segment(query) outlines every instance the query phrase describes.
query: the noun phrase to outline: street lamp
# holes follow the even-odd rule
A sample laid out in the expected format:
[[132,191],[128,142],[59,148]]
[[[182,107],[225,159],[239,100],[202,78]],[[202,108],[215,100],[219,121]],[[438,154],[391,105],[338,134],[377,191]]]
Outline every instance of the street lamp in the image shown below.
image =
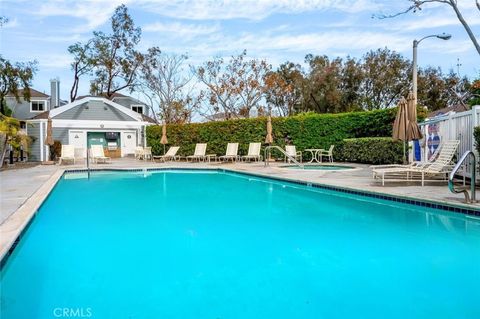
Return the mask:
[[449,34],[443,33],[441,34],[425,36],[419,40],[414,40],[413,43],[413,93],[414,97],[415,105],[417,104],[417,48],[419,43],[425,39],[429,38],[434,37],[444,40],[449,40],[452,36]]

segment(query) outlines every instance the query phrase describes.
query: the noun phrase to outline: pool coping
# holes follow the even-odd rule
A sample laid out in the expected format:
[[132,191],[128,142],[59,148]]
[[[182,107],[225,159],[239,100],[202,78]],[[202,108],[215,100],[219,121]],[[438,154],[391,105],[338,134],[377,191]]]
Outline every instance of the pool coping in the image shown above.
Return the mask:
[[[394,202],[414,205],[424,207],[438,209],[446,212],[463,214],[465,217],[480,218],[480,211],[471,206],[446,202],[424,199],[420,199],[409,196],[393,195],[380,192],[361,190],[349,187],[341,187],[315,182],[311,182],[285,177],[281,177],[238,169],[213,167],[177,167],[175,165],[165,167],[151,168],[92,168],[89,172],[137,172],[160,171],[177,170],[182,171],[194,171],[205,170],[250,176],[273,180],[280,181],[316,188],[373,198],[382,199]],[[0,225],[0,269],[4,265],[24,233],[34,218],[38,210],[51,193],[53,189],[64,175],[70,173],[87,173],[88,169],[71,169],[65,168],[57,171],[26,201]]]

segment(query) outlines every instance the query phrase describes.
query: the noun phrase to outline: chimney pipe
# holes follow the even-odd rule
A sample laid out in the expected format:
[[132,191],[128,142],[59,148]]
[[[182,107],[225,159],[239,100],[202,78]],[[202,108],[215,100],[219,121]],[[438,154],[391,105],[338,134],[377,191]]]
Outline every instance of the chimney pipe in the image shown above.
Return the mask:
[[58,77],[50,80],[51,84],[51,90],[50,103],[51,103],[50,107],[51,109],[56,108],[60,106],[60,81]]

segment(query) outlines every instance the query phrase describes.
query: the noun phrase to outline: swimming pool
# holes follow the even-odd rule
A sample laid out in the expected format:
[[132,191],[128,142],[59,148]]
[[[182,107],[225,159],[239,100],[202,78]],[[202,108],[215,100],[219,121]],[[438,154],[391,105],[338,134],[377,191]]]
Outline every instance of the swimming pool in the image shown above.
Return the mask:
[[56,318],[58,314],[80,314],[92,318],[474,318],[480,317],[480,223],[479,219],[432,209],[243,175],[211,171],[161,171],[149,173],[93,173],[90,179],[61,179],[45,202],[2,269],[1,286],[1,318]]

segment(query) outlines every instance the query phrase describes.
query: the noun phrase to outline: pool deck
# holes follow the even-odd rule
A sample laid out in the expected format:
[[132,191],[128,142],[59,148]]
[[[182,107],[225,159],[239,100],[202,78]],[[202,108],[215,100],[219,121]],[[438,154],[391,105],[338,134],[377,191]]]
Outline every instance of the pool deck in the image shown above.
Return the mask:
[[[114,160],[109,164],[92,164],[91,169],[119,169],[142,168],[218,168],[266,176],[346,188],[403,197],[432,201],[466,207],[480,210],[480,203],[472,204],[465,204],[463,194],[452,194],[448,189],[446,182],[431,182],[422,187],[419,182],[389,182],[383,187],[379,181],[372,180],[372,172],[368,165],[352,164],[338,164],[357,167],[351,170],[326,171],[302,170],[281,168],[285,163],[271,163],[269,167],[265,167],[263,162],[257,163],[192,163],[178,162],[158,163],[135,160],[131,157],[122,159]],[[74,169],[86,169],[85,163],[81,162],[75,165],[39,165],[34,167],[19,169],[12,169],[0,172],[0,260],[2,259],[54,186],[65,170]]]

